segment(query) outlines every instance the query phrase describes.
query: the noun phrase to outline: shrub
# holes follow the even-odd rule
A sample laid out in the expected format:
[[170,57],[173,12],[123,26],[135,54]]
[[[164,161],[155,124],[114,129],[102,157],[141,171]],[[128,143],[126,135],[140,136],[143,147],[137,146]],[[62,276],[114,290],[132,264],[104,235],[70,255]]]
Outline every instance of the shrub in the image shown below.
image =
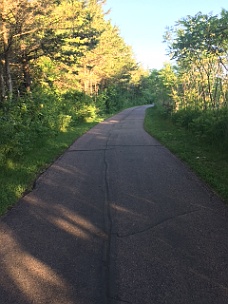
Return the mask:
[[190,126],[190,129],[196,134],[198,134],[202,136],[208,141],[212,142],[213,143],[219,143],[226,144],[228,139],[228,110],[226,109],[222,109],[218,110],[209,110],[202,112],[200,116],[193,120]]
[[222,109],[212,110],[210,109],[202,111],[198,110],[187,109],[183,109],[178,111],[172,115],[172,121],[179,126],[185,128],[189,130],[194,134],[201,137],[207,141],[211,143],[215,143],[223,145],[228,145],[228,109],[224,108]]
[[174,123],[178,125],[187,129],[189,129],[189,128],[193,121],[201,115],[201,113],[199,110],[187,109],[182,109],[178,111],[173,113],[172,115],[172,119]]

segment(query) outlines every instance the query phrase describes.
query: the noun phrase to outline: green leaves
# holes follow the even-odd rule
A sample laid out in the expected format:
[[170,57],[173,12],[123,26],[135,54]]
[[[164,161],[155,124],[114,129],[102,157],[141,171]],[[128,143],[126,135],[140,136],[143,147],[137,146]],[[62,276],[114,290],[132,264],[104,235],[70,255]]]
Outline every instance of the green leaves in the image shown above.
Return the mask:
[[[194,16],[188,16],[179,20],[176,25],[171,32],[173,34],[166,35],[166,40],[169,44],[170,49],[170,53],[172,54],[174,59],[180,60],[183,58],[200,58],[203,52],[206,51],[208,54],[213,53],[213,48],[215,47],[219,48],[224,47],[228,39],[227,36],[227,28],[225,25],[225,20],[227,20],[227,14],[224,10],[221,17],[215,15],[209,14],[207,15],[200,12]],[[227,45],[224,49],[225,53],[227,49]]]
[[[174,111],[184,108],[189,108],[202,110],[213,109],[218,109],[222,107],[226,104],[227,94],[227,83],[228,43],[228,31],[227,27],[228,13],[224,9],[220,15],[206,14],[199,13],[194,16],[188,16],[179,20],[176,24],[165,36],[169,49],[171,57],[177,61],[176,79],[172,86],[174,89],[170,95],[174,103]],[[167,78],[168,71],[165,72]]]

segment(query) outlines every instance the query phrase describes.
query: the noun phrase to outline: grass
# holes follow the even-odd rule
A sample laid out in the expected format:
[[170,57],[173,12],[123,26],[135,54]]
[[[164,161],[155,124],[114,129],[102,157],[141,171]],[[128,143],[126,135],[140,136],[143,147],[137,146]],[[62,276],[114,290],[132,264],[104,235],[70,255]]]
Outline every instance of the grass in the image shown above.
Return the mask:
[[217,193],[227,204],[228,202],[228,154],[226,150],[222,148],[218,148],[217,146],[213,146],[205,142],[201,137],[197,137],[187,130],[174,125],[170,119],[166,116],[164,116],[158,107],[147,109],[144,126],[146,131],[161,142],[165,146],[182,160],[189,165],[189,167]]
[[0,165],[0,215],[2,215],[16,203],[25,193],[30,191],[33,187],[34,182],[38,176],[40,174],[58,157],[79,137],[99,122],[105,119],[107,117],[103,117],[90,122],[84,122],[69,128],[63,132],[60,133],[56,136],[36,139],[34,142],[30,143],[30,147],[25,152],[22,156],[15,158],[8,158],[4,165]]

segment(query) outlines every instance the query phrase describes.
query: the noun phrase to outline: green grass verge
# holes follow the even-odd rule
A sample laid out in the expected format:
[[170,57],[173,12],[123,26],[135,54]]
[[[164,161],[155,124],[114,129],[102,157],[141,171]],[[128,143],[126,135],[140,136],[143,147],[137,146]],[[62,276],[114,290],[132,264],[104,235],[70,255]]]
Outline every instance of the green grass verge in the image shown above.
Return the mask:
[[107,115],[102,118],[99,118],[92,122],[85,122],[69,128],[64,132],[62,132],[55,136],[43,138],[39,138],[30,143],[29,149],[26,149],[22,156],[15,158],[8,158],[4,164],[0,166],[0,215],[2,215],[16,203],[24,194],[26,192],[32,189],[35,179],[58,157],[79,137],[99,122],[108,117]]
[[195,136],[190,132],[173,124],[170,119],[163,115],[158,106],[147,110],[144,125],[146,131],[158,140],[173,153],[186,163],[188,164],[191,169],[215,191],[224,201],[228,203],[228,154],[226,150],[206,143],[202,138]]

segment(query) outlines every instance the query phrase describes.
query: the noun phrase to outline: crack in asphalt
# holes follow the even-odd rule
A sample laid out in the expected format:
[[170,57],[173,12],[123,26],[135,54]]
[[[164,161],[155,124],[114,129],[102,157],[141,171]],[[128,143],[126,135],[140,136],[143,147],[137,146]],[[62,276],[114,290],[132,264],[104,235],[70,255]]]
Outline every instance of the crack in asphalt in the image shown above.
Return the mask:
[[82,152],[94,152],[99,151],[97,152],[102,151],[100,152],[105,151],[108,149],[106,148],[101,148],[99,149],[73,149],[65,152],[67,152],[67,153]]
[[111,277],[110,271],[111,259],[111,250],[112,228],[112,220],[111,216],[110,199],[110,195],[108,177],[108,166],[109,168],[107,157],[107,151],[111,149],[108,148],[108,142],[110,138],[111,134],[111,132],[113,128],[111,128],[107,139],[105,149],[103,149],[104,153],[105,177],[104,175],[105,189],[105,200],[104,211],[105,227],[108,237],[108,238],[105,244],[104,251],[104,261],[105,259],[104,268],[105,274],[104,278],[105,294],[105,303],[108,304],[111,294],[111,281],[110,283]]
[[110,206],[110,195],[108,179],[108,170],[107,153],[106,155],[107,150],[108,149],[104,150],[104,154],[105,174],[104,180],[105,182],[105,204],[104,209],[105,227],[108,237],[104,250],[104,256],[105,264],[104,262],[105,270],[105,274],[104,278],[105,278],[104,284],[105,288],[105,303],[109,304],[108,303],[108,298],[110,298],[110,261],[111,257],[110,252],[111,245],[112,227],[112,222]]
[[144,233],[154,229],[163,224],[167,222],[169,222],[181,217],[200,211],[200,209],[199,209],[192,211],[188,212],[172,217],[167,218],[156,224],[152,226],[150,226],[144,229],[130,233],[126,234],[122,234],[116,233],[117,237],[122,238],[130,237],[136,235]]
[[[137,147],[143,147],[141,148],[150,147],[158,147],[165,148],[161,145],[157,144],[152,144],[148,145],[109,145],[109,147],[100,148],[96,149],[74,149],[66,151],[66,153],[83,152],[91,152],[113,150],[117,147],[130,147],[128,148]],[[108,137],[107,142],[109,139]]]
[[[108,239],[105,244],[104,249],[104,293],[105,291],[104,298],[104,303],[109,304],[109,299],[111,299],[111,269],[110,271],[111,263],[111,242],[113,233],[112,232],[112,226],[113,226],[111,214],[110,200],[110,194],[108,178],[108,169],[109,167],[107,157],[107,151],[111,150],[112,149],[108,148],[108,143],[111,136],[111,132],[115,126],[114,124],[108,134],[108,139],[107,137],[105,149],[101,150],[104,151],[104,156],[105,174],[104,178],[105,188],[105,196],[104,213],[105,229],[107,233],[108,237]],[[131,114],[133,110],[127,115],[123,116],[120,121],[124,118],[124,119]]]
[[160,144],[150,144],[142,145],[136,144],[128,145],[130,144],[125,145],[124,144],[120,145],[110,145],[110,147],[143,147],[141,148],[150,147],[157,147],[166,148]]

